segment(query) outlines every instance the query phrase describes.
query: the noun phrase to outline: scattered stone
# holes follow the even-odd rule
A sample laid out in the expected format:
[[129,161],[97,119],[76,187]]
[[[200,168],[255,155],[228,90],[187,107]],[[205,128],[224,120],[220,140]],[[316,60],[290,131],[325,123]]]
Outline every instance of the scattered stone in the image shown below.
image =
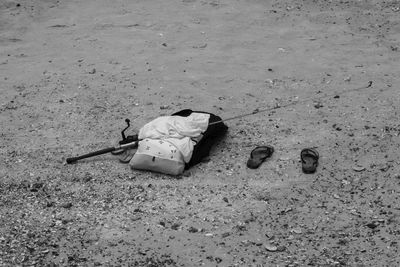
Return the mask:
[[366,168],[363,166],[360,165],[356,165],[352,167],[353,170],[357,172],[360,172],[365,170]]
[[379,226],[379,222],[374,221],[372,222],[371,222],[365,225],[369,228],[372,229],[378,228],[377,227]]
[[223,197],[223,201],[226,201],[224,202],[229,203],[229,201],[227,197]]
[[380,166],[379,169],[379,170],[383,172],[387,172],[391,167],[392,166],[388,164],[384,164]]
[[293,210],[290,206],[289,208],[286,208],[286,209],[279,212],[279,214],[284,214]]
[[90,174],[88,174],[86,175],[82,178],[82,180],[85,184],[86,183],[92,180],[92,178]]
[[192,226],[187,230],[191,233],[196,233],[200,231],[196,228]]
[[71,202],[67,202],[62,204],[61,203],[61,207],[66,209],[70,209],[73,205]]
[[221,237],[222,235],[222,238],[225,238],[231,235],[230,234],[229,232],[224,232],[226,233],[222,233]]
[[248,246],[253,243],[251,241],[246,239],[247,240],[242,240],[241,243],[246,246]]
[[42,182],[37,182],[33,183],[30,187],[30,191],[33,192],[38,192],[44,185],[44,183]]
[[266,250],[272,252],[276,252],[278,249],[278,247],[270,244],[265,244],[264,246]]
[[167,109],[169,109],[169,105],[164,105],[160,106],[161,111],[162,110]]
[[284,246],[278,246],[277,248],[277,252],[282,252],[286,250],[286,247]]
[[333,124],[332,126],[335,130],[339,131],[343,131],[341,130],[343,129],[336,124]]
[[63,24],[57,24],[55,25],[51,25],[50,28],[66,28],[70,26]]
[[301,234],[302,232],[303,231],[299,228],[296,228],[292,229],[292,232],[297,234]]
[[324,106],[320,103],[316,103],[315,105],[314,103],[314,107],[317,109],[321,108]]
[[202,49],[207,47],[207,43],[200,45],[196,45],[192,47],[194,48],[198,48]]
[[176,230],[178,230],[181,225],[180,223],[174,223],[171,227],[171,229]]

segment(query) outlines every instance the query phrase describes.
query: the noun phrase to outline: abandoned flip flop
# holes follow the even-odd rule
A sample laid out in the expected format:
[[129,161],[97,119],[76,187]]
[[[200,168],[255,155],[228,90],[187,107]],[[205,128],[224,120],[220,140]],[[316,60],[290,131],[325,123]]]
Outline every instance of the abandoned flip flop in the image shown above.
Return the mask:
[[307,174],[310,174],[315,172],[318,165],[319,156],[318,152],[314,149],[310,148],[306,148],[301,151],[301,153],[302,171]]
[[259,167],[267,158],[271,157],[274,151],[274,148],[271,146],[259,146],[254,149],[253,149],[247,162],[247,167],[253,169],[255,169]]
[[136,149],[126,149],[128,150],[124,150],[122,154],[119,155],[119,161],[122,163],[129,163],[131,159],[132,159],[136,152]]

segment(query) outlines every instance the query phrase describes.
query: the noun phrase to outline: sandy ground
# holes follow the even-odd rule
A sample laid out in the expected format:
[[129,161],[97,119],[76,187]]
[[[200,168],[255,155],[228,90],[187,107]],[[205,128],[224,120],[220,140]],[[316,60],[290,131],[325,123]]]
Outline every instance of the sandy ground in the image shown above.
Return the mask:
[[[109,1],[1,0],[0,5],[0,136],[0,266],[337,266],[399,266],[400,180],[399,156],[400,150],[399,91],[400,1],[251,0]],[[110,154],[65,166],[65,158],[103,148],[118,140],[126,117],[134,122],[133,132],[150,120],[186,108],[212,112],[226,118],[261,109],[298,101],[295,105],[228,122],[229,134],[213,149],[209,161],[199,164],[180,177],[131,170]],[[275,154],[256,171],[245,168],[251,149],[262,144],[275,146]],[[300,149],[315,146],[321,156],[317,172],[309,176],[301,172]]]

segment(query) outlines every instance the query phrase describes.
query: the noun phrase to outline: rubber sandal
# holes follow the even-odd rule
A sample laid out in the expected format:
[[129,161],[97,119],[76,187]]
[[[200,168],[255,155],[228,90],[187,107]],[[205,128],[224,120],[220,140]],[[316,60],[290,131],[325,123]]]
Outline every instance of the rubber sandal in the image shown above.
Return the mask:
[[119,158],[118,156],[120,162],[125,164],[130,162],[130,161],[136,152],[136,149],[128,149],[124,151],[123,152],[123,153],[119,155]]
[[255,169],[259,167],[267,158],[271,157],[274,151],[274,148],[271,146],[259,146],[254,149],[253,149],[247,162],[247,167],[253,169]]
[[301,153],[302,171],[307,174],[310,174],[315,172],[318,165],[319,156],[318,152],[314,149],[308,148],[306,148],[301,151]]

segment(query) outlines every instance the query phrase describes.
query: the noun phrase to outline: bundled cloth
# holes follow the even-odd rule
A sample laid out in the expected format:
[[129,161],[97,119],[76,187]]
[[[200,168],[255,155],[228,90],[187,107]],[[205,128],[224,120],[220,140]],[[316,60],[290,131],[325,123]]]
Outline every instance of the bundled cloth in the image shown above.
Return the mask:
[[205,112],[186,109],[173,114],[170,116],[162,116],[148,123],[141,128],[139,132],[139,145],[137,150],[130,162],[130,166],[134,169],[149,170],[174,175],[179,175],[186,169],[200,162],[203,158],[208,156],[212,146],[218,138],[224,136],[228,127],[223,123],[221,118],[213,114]]

